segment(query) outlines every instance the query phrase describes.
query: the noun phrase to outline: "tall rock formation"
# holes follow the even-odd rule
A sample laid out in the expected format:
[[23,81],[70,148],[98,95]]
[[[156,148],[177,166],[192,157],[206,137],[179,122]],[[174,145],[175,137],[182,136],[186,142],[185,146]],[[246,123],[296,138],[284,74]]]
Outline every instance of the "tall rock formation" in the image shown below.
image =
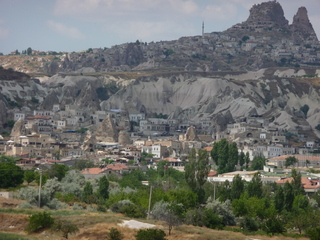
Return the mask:
[[118,133],[116,129],[115,125],[112,118],[111,117],[110,113],[101,123],[96,132],[95,137],[96,135],[96,140],[100,142],[118,142]]
[[235,25],[231,28],[226,31],[243,30],[251,32],[256,32],[269,31],[280,30],[282,31],[289,28],[288,21],[284,16],[284,12],[279,2],[273,1],[265,2],[259,4],[255,4],[250,10],[250,15],[246,21]]
[[59,101],[58,96],[55,90],[52,90],[46,97],[43,102],[42,101],[41,107],[46,110],[51,110],[53,109],[53,105],[55,104],[59,104]]
[[27,131],[25,127],[24,120],[23,120],[20,118],[15,124],[13,127],[10,135],[14,142],[18,142],[19,141],[19,137],[23,135],[26,135],[27,133]]
[[291,30],[293,35],[293,39],[295,43],[300,43],[298,44],[304,43],[307,41],[318,41],[318,39],[311,23],[308,16],[307,9],[304,7],[300,7],[297,12],[293,19],[293,21],[290,27]]
[[129,133],[125,131],[120,131],[119,136],[119,145],[125,146],[131,144],[131,139]]
[[100,102],[95,88],[88,82],[85,86],[81,91],[75,102],[76,105],[81,106],[85,106],[89,109],[94,110],[100,110]]
[[194,141],[198,140],[198,136],[197,136],[195,127],[194,126],[190,126],[187,130],[185,135],[186,141]]

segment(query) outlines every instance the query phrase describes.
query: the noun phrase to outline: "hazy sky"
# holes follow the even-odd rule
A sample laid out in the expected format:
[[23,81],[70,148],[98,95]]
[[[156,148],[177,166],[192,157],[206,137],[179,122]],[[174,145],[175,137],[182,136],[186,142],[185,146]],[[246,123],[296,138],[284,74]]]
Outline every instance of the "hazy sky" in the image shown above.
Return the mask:
[[[89,48],[110,47],[114,45],[139,40],[146,42],[165,40],[173,40],[183,36],[201,35],[202,21],[205,21],[205,32],[223,31],[235,24],[245,21],[249,15],[249,9],[254,5],[265,1],[257,0],[0,0],[0,52],[6,54],[17,49],[21,52],[29,47],[36,50],[69,51],[67,52],[85,50]],[[320,38],[320,0],[278,0],[282,6],[286,17],[291,24],[294,15],[300,6],[305,6],[308,11],[309,18],[319,38]]]

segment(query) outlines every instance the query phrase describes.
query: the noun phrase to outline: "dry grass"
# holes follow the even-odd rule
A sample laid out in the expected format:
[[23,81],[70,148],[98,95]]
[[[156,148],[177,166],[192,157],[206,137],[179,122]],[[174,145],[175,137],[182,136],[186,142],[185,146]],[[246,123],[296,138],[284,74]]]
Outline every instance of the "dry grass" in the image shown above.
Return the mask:
[[[76,234],[69,237],[72,240],[97,240],[104,239],[110,228],[114,227],[124,234],[124,240],[135,240],[135,236],[138,230],[117,226],[124,220],[130,220],[121,214],[85,212],[82,214],[71,214],[75,211],[70,210],[66,210],[66,215],[60,211],[51,211],[53,217],[57,219],[62,219],[77,225],[80,231]],[[281,236],[275,236],[271,237],[265,236],[247,236],[238,232],[215,230],[203,227],[199,227],[187,225],[182,225],[173,228],[171,235],[166,237],[169,240],[252,240],[292,240],[293,238]],[[12,233],[26,236],[24,230],[27,225],[28,214],[12,213],[0,213],[0,232]],[[35,234],[27,235],[28,238],[35,239],[57,240],[62,239],[60,233],[53,233],[48,230]],[[23,200],[13,199],[0,198],[0,208],[16,208]],[[141,221],[156,225],[159,228],[164,230],[168,235],[168,226],[163,222],[151,220],[143,220]],[[306,240],[308,238],[299,238],[302,240]]]

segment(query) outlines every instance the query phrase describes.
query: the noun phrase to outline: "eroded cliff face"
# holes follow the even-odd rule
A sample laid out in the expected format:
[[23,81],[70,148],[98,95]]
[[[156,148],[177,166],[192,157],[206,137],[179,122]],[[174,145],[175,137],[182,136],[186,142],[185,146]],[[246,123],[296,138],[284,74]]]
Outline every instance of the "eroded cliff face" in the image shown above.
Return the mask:
[[[58,103],[63,107],[68,104],[74,105],[80,109],[88,111],[118,109],[129,110],[133,109],[146,113],[149,118],[155,113],[167,114],[171,118],[185,120],[198,121],[202,119],[210,119],[212,130],[224,130],[227,124],[251,115],[261,115],[267,118],[274,119],[272,126],[284,129],[289,129],[299,127],[306,129],[317,126],[320,122],[320,79],[316,77],[310,78],[305,77],[320,75],[320,70],[302,69],[281,69],[264,69],[254,72],[217,72],[207,73],[185,72],[158,74],[153,74],[148,73],[141,77],[142,73],[130,77],[123,75],[115,76],[111,74],[104,74],[98,76],[72,75],[56,75],[42,82],[33,80],[19,81],[1,81],[2,93],[5,97],[0,97],[0,107],[7,113],[9,108],[13,109],[8,102],[20,101],[21,105],[15,107],[15,111],[38,109],[52,110],[52,105]],[[2,113],[0,121],[5,123],[11,116]],[[306,116],[300,109],[305,104],[310,106]],[[31,100],[38,99],[38,105]]]
[[293,19],[292,25],[290,27],[292,31],[293,36],[295,43],[301,44],[305,42],[309,42],[318,41],[318,39],[312,25],[310,21],[307,13],[307,9],[304,7],[300,7],[297,12]]
[[[273,126],[287,129],[294,128],[298,125],[307,128],[311,125],[312,127],[316,126],[320,108],[319,88],[315,85],[311,85],[305,78],[296,78],[307,74],[303,71],[295,72],[289,69],[287,70],[272,70],[263,70],[256,72],[232,75],[228,74],[223,75],[195,74],[177,74],[161,76],[143,77],[138,79],[126,87],[119,91],[109,99],[101,103],[102,110],[112,108],[127,109],[136,108],[138,111],[142,109],[148,113],[161,113],[169,115],[172,118],[183,119],[187,119],[196,121],[202,118],[207,118],[211,119],[213,127],[217,127],[222,131],[226,126],[226,124],[251,115],[262,115],[274,119]],[[306,103],[310,108],[306,119],[300,109]]]

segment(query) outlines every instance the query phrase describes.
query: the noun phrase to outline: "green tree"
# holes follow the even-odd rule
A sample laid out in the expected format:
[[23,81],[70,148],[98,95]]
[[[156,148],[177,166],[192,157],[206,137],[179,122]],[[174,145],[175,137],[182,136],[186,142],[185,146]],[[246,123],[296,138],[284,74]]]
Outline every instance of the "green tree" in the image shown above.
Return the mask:
[[50,169],[49,169],[47,173],[50,178],[54,178],[55,176],[60,182],[62,179],[66,174],[69,169],[68,166],[60,164],[55,164],[53,165],[52,165]]
[[255,173],[252,179],[248,184],[247,186],[248,196],[250,197],[254,197],[261,198],[262,196],[262,182],[260,173],[258,172],[259,173]]
[[13,120],[9,120],[7,121],[7,125],[9,128],[13,128],[13,127],[15,123],[15,121]]
[[185,166],[185,175],[186,181],[189,186],[191,189],[192,190],[196,190],[197,185],[196,178],[196,151],[193,147],[188,157],[188,162]]
[[28,224],[25,230],[25,231],[29,233],[38,232],[44,229],[49,228],[54,224],[54,220],[51,216],[50,213],[48,213],[44,211],[45,212],[33,214],[28,218]]
[[293,179],[291,183],[293,190],[295,196],[301,195],[305,195],[305,191],[302,184],[301,179],[301,173],[296,171],[296,169],[292,169],[292,170],[291,174]]
[[285,167],[291,166],[292,164],[292,166],[299,161],[298,160],[296,157],[292,156],[288,157],[285,159]]
[[101,198],[106,199],[108,199],[109,195],[109,182],[106,176],[105,175],[99,179],[98,186],[99,186],[98,189],[98,194]]
[[218,173],[230,172],[235,170],[235,167],[238,161],[238,150],[236,144],[234,143],[229,144],[227,140],[222,138],[219,142],[215,142],[212,149],[211,154],[213,160],[217,166],[217,169]]
[[246,152],[245,157],[246,168],[248,168],[250,161],[250,159],[249,152]]
[[0,184],[0,188],[4,188],[15,187],[23,183],[24,176],[24,172],[20,167],[15,165],[15,161],[13,157],[8,156],[4,155],[0,155],[0,180],[1,178]]
[[81,160],[77,160],[75,161],[75,165],[74,167],[79,170],[82,170],[86,168],[90,168],[94,167],[94,165],[93,161],[89,160],[83,160],[79,159]]
[[283,189],[284,195],[284,209],[288,211],[291,211],[294,199],[294,193],[292,185],[288,182],[286,182]]
[[280,186],[278,186],[275,192],[274,197],[274,204],[276,209],[279,213],[283,210],[284,204],[284,195],[283,188]]
[[82,195],[82,201],[88,203],[89,203],[90,196],[93,194],[93,189],[92,184],[88,181],[87,181],[84,187]]
[[242,42],[245,42],[250,39],[248,36],[243,36],[242,38]]
[[263,226],[263,230],[269,234],[273,234],[272,235],[276,233],[280,233],[280,234],[286,231],[283,221],[281,221],[281,219],[275,217],[271,217],[264,222]]
[[30,47],[29,48],[28,47],[26,51],[27,55],[32,55],[32,48]]
[[244,191],[245,187],[245,182],[238,173],[233,179],[233,180],[231,184],[231,200],[235,199],[239,199],[241,195]]
[[263,170],[263,166],[264,166],[266,162],[266,158],[262,156],[255,156],[252,161],[251,166],[251,170]]
[[79,232],[79,230],[76,224],[72,223],[68,221],[64,221],[58,220],[56,221],[55,221],[51,228],[51,231],[56,232],[62,232],[62,236],[67,239],[68,239],[69,234],[73,234]]
[[28,184],[35,180],[35,176],[36,176],[34,171],[32,170],[25,170],[24,175],[24,179]]
[[203,186],[207,180],[207,177],[210,170],[209,160],[208,155],[206,150],[199,150],[198,153],[198,158],[196,155],[196,150],[193,148],[190,153],[188,158],[188,162],[185,167],[185,177],[186,181],[190,188],[198,194],[198,199],[201,204],[204,200],[205,193],[203,189]]
[[245,163],[245,156],[244,152],[241,151],[240,155],[239,153],[239,162],[240,166],[243,166]]

